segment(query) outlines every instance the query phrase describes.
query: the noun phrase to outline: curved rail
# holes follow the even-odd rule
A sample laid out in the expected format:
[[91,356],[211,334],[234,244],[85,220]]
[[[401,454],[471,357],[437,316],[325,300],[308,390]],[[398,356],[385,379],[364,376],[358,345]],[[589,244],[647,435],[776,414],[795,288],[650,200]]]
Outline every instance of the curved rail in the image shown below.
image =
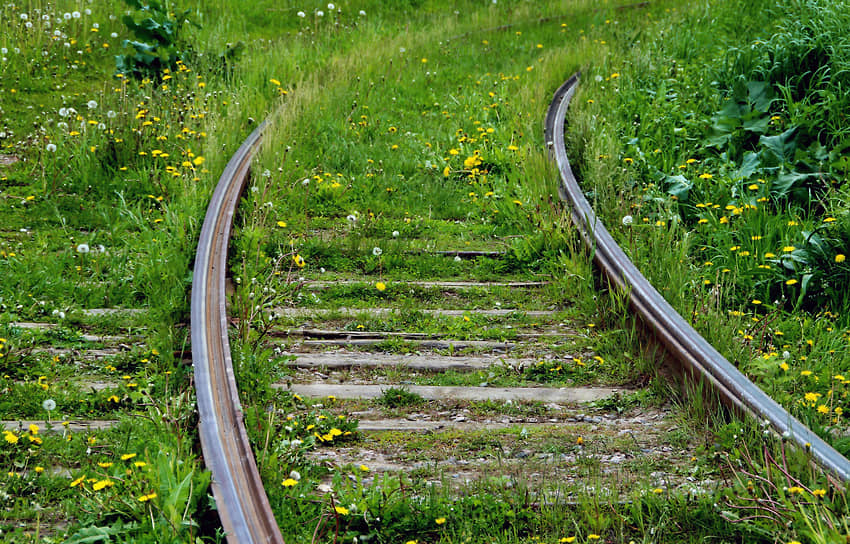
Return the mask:
[[571,217],[585,243],[594,249],[594,260],[611,282],[628,294],[631,305],[675,357],[693,372],[697,373],[711,384],[725,402],[769,424],[777,432],[810,452],[814,461],[845,483],[850,481],[850,462],[766,394],[728,361],[686,322],[646,279],[629,259],[597,217],[579,186],[568,161],[564,140],[564,128],[566,112],[579,80],[579,74],[574,74],[555,93],[545,119],[545,140],[550,152],[559,169],[561,180],[560,191],[563,199],[569,201],[572,208]]
[[231,360],[225,302],[225,279],[227,252],[234,212],[247,181],[251,161],[266,126],[264,121],[242,144],[225,168],[210,201],[200,235],[194,269],[191,302],[191,341],[197,403],[200,416],[200,436],[205,463],[212,473],[212,485],[219,515],[229,543],[284,543],[277,525],[261,480],[243,422],[242,411]]

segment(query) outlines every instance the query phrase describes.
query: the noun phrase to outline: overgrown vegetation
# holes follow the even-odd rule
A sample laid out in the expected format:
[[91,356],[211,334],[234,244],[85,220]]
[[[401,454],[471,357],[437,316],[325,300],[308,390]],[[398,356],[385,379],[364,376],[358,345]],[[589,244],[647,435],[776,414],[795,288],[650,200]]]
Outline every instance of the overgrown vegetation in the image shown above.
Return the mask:
[[[248,427],[279,523],[295,541],[539,542],[836,541],[849,532],[844,490],[809,468],[805,452],[791,452],[738,422],[710,421],[714,432],[693,464],[693,474],[719,484],[689,497],[658,488],[625,497],[585,491],[568,505],[538,500],[534,489],[503,475],[473,483],[461,493],[404,476],[374,476],[368,464],[345,466],[312,462],[308,453],[359,440],[357,421],[331,398],[311,401],[272,388],[285,358],[266,346],[276,306],[377,305],[404,294],[410,309],[385,319],[364,315],[350,321],[350,330],[401,330],[412,326],[461,338],[515,338],[505,321],[474,314],[433,318],[421,310],[439,295],[405,285],[410,278],[549,280],[546,294],[585,338],[586,356],[466,378],[512,384],[524,379],[556,383],[644,380],[652,365],[618,297],[598,296],[589,260],[579,249],[555,194],[557,181],[538,133],[551,90],[577,68],[585,73],[570,121],[571,157],[610,225],[647,273],[719,348],[839,449],[848,451],[843,414],[846,397],[850,218],[847,209],[846,5],[819,1],[747,4],[662,2],[619,10],[588,2],[356,2],[328,5],[129,1],[132,15],[121,2],[0,5],[0,180],[0,410],[6,417],[40,422],[10,426],[0,447],[2,540],[12,542],[221,542],[208,488],[210,475],[199,464],[190,369],[179,360],[189,346],[185,327],[195,234],[212,186],[232,150],[268,114],[274,121],[242,210],[233,254],[238,369]],[[130,348],[89,360],[78,352],[113,345],[83,339],[84,332],[132,336]],[[536,308],[543,302],[492,291],[488,296],[466,295],[470,305]],[[501,259],[458,259],[421,253],[460,246],[504,252]],[[137,317],[94,320],[81,312],[90,308],[142,308]],[[355,276],[362,286],[308,292],[304,282]],[[120,421],[105,430],[72,431],[71,418],[108,418]],[[389,388],[382,399],[390,409],[405,409],[419,399]],[[585,457],[584,482],[601,481],[596,459]],[[626,397],[610,400],[607,410],[626,411],[638,401]],[[58,325],[44,333],[17,325],[28,320]],[[479,412],[506,413],[512,408],[484,403]],[[524,317],[522,333],[549,325]],[[702,429],[708,410],[690,416]]]

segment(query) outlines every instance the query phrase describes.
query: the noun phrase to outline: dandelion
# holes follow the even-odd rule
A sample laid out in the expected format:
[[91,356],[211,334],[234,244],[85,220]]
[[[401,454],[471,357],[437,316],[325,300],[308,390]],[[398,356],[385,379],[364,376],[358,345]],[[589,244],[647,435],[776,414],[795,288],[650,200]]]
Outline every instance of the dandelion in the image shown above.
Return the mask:
[[298,268],[302,268],[304,267],[306,263],[303,257],[299,254],[295,254],[292,258],[293,262]]
[[342,506],[335,506],[335,511],[337,514],[344,515],[348,515],[350,511],[346,508]]
[[782,251],[785,253],[789,253],[794,251],[797,248],[794,246],[784,246]]
[[836,263],[841,263],[845,262],[846,258],[844,254],[837,254],[834,259]]
[[147,502],[157,497],[157,496],[156,492],[140,496],[136,499],[140,502]]
[[81,18],[81,13],[78,11],[73,11],[71,14],[71,15],[74,19],[78,19]]
[[704,173],[699,176],[700,179],[711,179],[713,178],[712,174],[706,173]]
[[56,145],[52,143],[48,143],[45,148],[47,152],[53,153],[57,150],[57,146]]
[[598,540],[602,537],[600,535],[591,533],[587,535],[587,539],[590,540]]
[[282,482],[282,486],[287,487],[292,487],[296,485],[297,485],[298,481],[292,478],[287,478]]
[[319,10],[315,12],[318,17],[322,17],[324,16],[324,12],[320,10]]
[[372,251],[372,255],[377,257],[382,255],[382,249],[379,247],[374,247]]
[[301,18],[305,18],[306,16],[305,12],[303,11],[298,11],[297,14],[297,16]]
[[333,3],[329,3],[327,6],[330,11],[334,10],[335,9],[335,5]]
[[392,237],[396,238],[400,235],[399,231],[395,230],[392,233]]
[[630,215],[624,215],[622,219],[622,223],[624,226],[628,226],[632,224],[633,222],[633,217]]
[[17,435],[12,432],[8,430],[7,430],[5,431],[4,432],[4,438],[6,442],[10,444],[14,444],[18,443],[19,439]]
[[43,409],[49,412],[55,409],[56,407],[56,402],[52,399],[47,399],[42,402],[42,405]]
[[366,16],[366,12],[364,10],[360,10],[359,13],[360,16]]
[[352,214],[349,214],[346,218],[348,222],[352,224],[352,225],[356,223],[357,219],[358,218],[354,215]]
[[386,287],[386,285],[384,282],[378,281],[375,286],[377,290],[381,292],[385,291]]
[[440,517],[435,519],[435,523],[438,525],[442,525],[446,523],[446,518],[444,517]]
[[87,102],[87,106],[89,109],[93,109],[97,108],[98,103],[94,100],[91,100]]
[[93,490],[98,491],[103,489],[114,485],[114,482],[108,479],[103,479],[105,480],[100,480],[96,482],[92,485]]
[[285,228],[287,225],[288,224],[284,221],[281,220],[276,222],[277,226],[282,227],[280,228]]
[[135,453],[125,453],[127,454],[122,454],[120,458],[123,461],[129,460],[136,457],[138,455]]
[[90,252],[90,247],[88,244],[82,243],[76,246],[76,251],[79,253],[85,254]]

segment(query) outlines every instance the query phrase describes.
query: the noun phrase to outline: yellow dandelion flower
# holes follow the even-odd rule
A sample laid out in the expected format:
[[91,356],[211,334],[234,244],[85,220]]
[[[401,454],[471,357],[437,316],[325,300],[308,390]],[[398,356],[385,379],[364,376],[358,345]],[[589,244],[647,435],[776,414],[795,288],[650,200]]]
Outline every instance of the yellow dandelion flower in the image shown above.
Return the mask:
[[287,487],[292,487],[296,485],[297,485],[298,481],[292,478],[288,478],[282,482],[282,486]]
[[350,511],[346,508],[341,506],[335,506],[335,509],[334,507],[336,513],[342,515],[348,515]]
[[446,523],[446,518],[444,517],[440,517],[435,519],[435,523],[438,525],[441,525]]
[[120,458],[123,461],[125,461],[133,458],[137,456],[137,454],[135,453],[128,453],[126,454],[122,454]]
[[96,482],[92,485],[93,490],[98,491],[103,489],[107,487],[110,487],[114,485],[114,482],[108,479],[103,479],[105,480],[100,480]]
[[837,254],[834,259],[836,263],[841,263],[845,262],[846,258],[844,254]]
[[147,502],[157,497],[157,494],[154,492],[152,493],[140,496],[136,499],[140,502]]
[[386,287],[386,283],[380,281],[376,283],[375,286],[377,290],[382,292],[385,291]]

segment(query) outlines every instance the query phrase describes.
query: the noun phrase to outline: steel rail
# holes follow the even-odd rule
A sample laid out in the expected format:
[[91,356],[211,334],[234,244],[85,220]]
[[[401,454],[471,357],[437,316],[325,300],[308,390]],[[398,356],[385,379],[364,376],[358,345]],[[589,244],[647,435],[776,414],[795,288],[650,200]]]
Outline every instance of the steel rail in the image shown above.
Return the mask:
[[197,404],[200,416],[200,436],[204,460],[212,475],[212,487],[222,525],[229,544],[270,543],[283,543],[283,538],[275,520],[259,474],[243,421],[243,415],[231,360],[226,309],[225,281],[227,254],[234,213],[248,178],[250,162],[259,145],[266,125],[264,121],[243,143],[226,166],[211,198],[200,234],[194,268],[191,301],[191,341]]
[[630,305],[667,348],[687,369],[705,379],[718,393],[725,403],[768,424],[778,433],[810,453],[814,462],[846,484],[850,479],[850,462],[765,393],[716,350],[686,321],[676,311],[647,280],[629,259],[596,215],[582,191],[572,171],[566,152],[564,133],[566,111],[581,75],[575,73],[555,92],[545,120],[545,140],[551,157],[557,165],[561,180],[559,191],[563,200],[568,201],[571,207],[571,217],[585,243],[592,249],[594,260],[612,284],[629,295]]

